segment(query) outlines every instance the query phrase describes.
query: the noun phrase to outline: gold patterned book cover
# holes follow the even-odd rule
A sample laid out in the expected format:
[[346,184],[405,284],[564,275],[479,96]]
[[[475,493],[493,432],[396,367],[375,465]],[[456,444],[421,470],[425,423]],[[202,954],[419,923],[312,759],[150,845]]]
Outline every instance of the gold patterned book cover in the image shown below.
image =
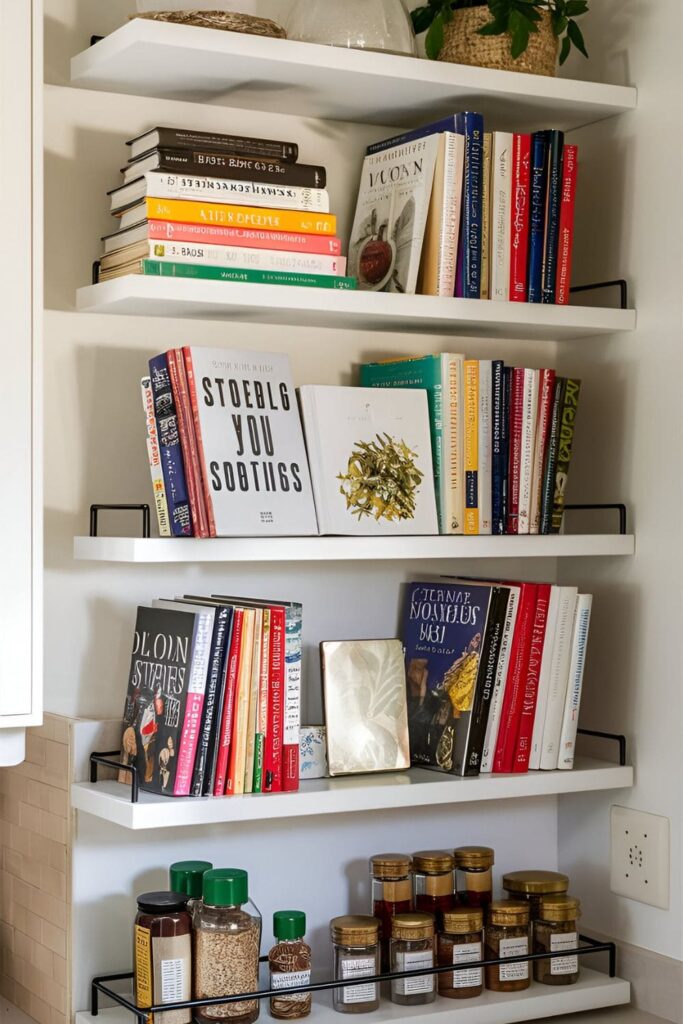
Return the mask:
[[404,769],[410,766],[405,668],[402,642],[397,639],[325,642],[321,643],[321,653],[329,770],[330,776]]

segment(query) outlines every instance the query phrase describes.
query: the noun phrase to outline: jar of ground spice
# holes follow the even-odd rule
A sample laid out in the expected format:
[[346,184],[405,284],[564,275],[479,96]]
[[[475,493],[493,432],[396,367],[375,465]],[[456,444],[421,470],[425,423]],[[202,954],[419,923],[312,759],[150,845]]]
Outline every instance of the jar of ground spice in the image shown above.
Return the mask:
[[[580,916],[580,900],[568,895],[560,894],[541,897],[538,919],[534,923],[534,953],[569,951],[578,948],[578,931],[577,922]],[[579,956],[569,955],[534,961],[534,980],[547,985],[567,985],[576,983],[579,976]]]
[[[504,901],[493,901],[489,907],[487,924],[485,934],[485,960],[500,959],[529,955],[529,906],[527,902]],[[487,989],[499,992],[514,992],[524,990],[529,987],[530,982],[529,961],[523,961],[510,964],[496,964],[485,967],[485,981]]]
[[[391,925],[390,966],[391,972],[414,971],[425,968],[433,968],[435,960],[435,920],[432,914],[416,912],[394,916]],[[436,979],[434,974],[426,974],[409,978],[396,979],[391,982],[391,1000],[401,1005],[419,1005],[433,1002],[436,997]]]
[[416,911],[430,913],[435,915],[437,930],[442,930],[442,916],[444,912],[453,909],[455,905],[455,891],[454,856],[448,851],[421,851],[413,855],[413,878],[414,906]]
[[[192,974],[192,926],[190,916],[186,909],[186,897],[183,893],[162,891],[146,893],[137,898],[138,909],[134,929],[134,981],[137,1005],[141,1007],[185,1001],[191,999]],[[155,1024],[190,1024],[192,1011],[185,1009],[164,1012],[155,1016]]]
[[503,876],[502,887],[511,900],[528,902],[530,907],[530,918],[532,922],[537,919],[541,897],[548,895],[566,894],[569,887],[569,878],[564,874],[558,872],[543,870],[526,870],[507,873]]
[[371,913],[380,923],[380,939],[382,971],[387,971],[389,966],[389,946],[391,930],[391,919],[397,914],[409,913],[412,909],[411,859],[406,854],[388,854],[373,855],[370,860],[371,894]]
[[[379,922],[374,917],[361,915],[335,917],[331,922],[331,935],[334,952],[334,980],[360,979],[379,975],[380,969]],[[375,982],[362,983],[333,989],[333,1006],[336,1011],[344,1013],[363,1013],[375,1010],[379,1007],[379,984]]]
[[273,1018],[281,1020],[294,1020],[306,1017],[311,1013],[312,997],[311,993],[287,994],[286,989],[310,984],[311,976],[311,948],[304,940],[306,925],[306,915],[300,911],[277,911],[273,917],[273,931],[276,941],[268,955],[271,989],[283,990],[279,994],[270,998],[270,1013]]
[[494,862],[494,849],[483,846],[464,846],[454,850],[454,856],[456,872],[456,891],[458,902],[465,906],[486,908],[492,900],[492,869]]
[[483,967],[462,967],[461,965],[483,961],[483,909],[474,907],[459,907],[443,914],[443,931],[437,937],[437,966],[458,965],[461,969],[438,974],[438,990],[440,995],[448,998],[463,999],[480,995],[483,990]]

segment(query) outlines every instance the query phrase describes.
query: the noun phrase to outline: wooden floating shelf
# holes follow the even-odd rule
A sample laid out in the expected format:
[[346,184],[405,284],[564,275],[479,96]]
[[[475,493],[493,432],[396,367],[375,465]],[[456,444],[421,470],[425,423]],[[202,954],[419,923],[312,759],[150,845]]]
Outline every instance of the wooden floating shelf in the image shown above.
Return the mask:
[[[493,70],[399,56],[141,20],[133,20],[71,60],[72,84],[96,90],[162,98],[212,102],[238,108],[384,125],[411,126],[465,109],[477,109],[499,130],[533,131],[547,126],[568,130],[635,109],[638,96],[635,88]],[[215,131],[230,130],[217,116]]]
[[636,311],[575,306],[563,306],[424,296],[408,296],[360,291],[349,291],[130,275],[125,277],[81,288],[77,293],[77,310],[88,313],[232,320],[252,323],[414,333],[425,333],[523,339],[561,340],[634,330],[636,325]]
[[236,823],[361,812],[535,797],[599,790],[627,788],[633,785],[633,768],[593,759],[577,758],[576,767],[570,771],[535,771],[524,774],[494,775],[460,778],[416,768],[406,772],[304,781],[297,793],[264,794],[224,798],[170,798],[141,793],[138,804],[131,803],[129,787],[114,781],[72,784],[71,807],[122,827],[134,830]]

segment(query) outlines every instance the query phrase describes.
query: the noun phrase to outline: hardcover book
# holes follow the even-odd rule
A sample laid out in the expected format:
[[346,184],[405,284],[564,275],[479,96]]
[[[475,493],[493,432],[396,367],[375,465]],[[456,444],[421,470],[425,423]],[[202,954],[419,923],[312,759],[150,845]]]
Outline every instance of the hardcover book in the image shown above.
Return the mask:
[[226,246],[296,252],[334,256],[342,256],[341,239],[327,235],[305,234],[294,232],[197,224],[158,220],[145,220],[125,230],[112,233],[103,237],[105,255],[146,241],[178,242],[202,245]]
[[326,184],[326,171],[324,167],[233,154],[194,148],[173,148],[166,147],[157,149],[122,168],[125,185],[149,171],[156,170],[187,173],[264,182],[282,182],[289,185],[317,188],[324,188]]
[[135,160],[147,153],[160,147],[170,147],[182,149],[191,149],[200,148],[207,151],[220,152],[257,157],[264,159],[278,159],[288,162],[295,162],[298,157],[298,146],[293,143],[227,134],[208,132],[163,126],[153,128],[126,143],[130,148],[130,159]]

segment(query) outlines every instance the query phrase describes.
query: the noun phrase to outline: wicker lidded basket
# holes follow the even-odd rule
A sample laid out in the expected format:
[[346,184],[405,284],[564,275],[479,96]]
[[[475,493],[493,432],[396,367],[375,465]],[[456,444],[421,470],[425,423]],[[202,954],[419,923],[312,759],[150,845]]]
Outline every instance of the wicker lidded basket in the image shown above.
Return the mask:
[[557,68],[558,41],[553,32],[549,12],[542,12],[542,19],[538,24],[538,32],[531,33],[527,49],[519,58],[513,59],[510,53],[510,37],[507,33],[494,36],[479,35],[478,30],[492,19],[488,6],[454,10],[452,21],[445,26],[444,44],[438,59],[447,62],[548,76],[555,76]]
[[280,26],[271,20],[234,12],[197,10],[177,11],[160,11],[141,13],[133,17],[179,24],[279,38],[286,38],[286,31]]

